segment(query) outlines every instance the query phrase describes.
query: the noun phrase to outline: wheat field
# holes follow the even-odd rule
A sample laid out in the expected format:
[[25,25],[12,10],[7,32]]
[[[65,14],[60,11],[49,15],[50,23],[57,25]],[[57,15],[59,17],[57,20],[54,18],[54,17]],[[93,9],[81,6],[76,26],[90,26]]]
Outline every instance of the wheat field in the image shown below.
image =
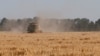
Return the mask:
[[4,32],[0,32],[0,56],[100,56],[100,32],[69,32],[53,33],[34,33],[30,34],[26,33],[16,33]]

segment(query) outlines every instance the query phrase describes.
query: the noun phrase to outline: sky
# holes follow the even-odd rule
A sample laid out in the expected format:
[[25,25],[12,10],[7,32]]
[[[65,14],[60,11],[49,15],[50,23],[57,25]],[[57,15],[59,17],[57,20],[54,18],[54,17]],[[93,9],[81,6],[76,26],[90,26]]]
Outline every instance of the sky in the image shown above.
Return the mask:
[[17,18],[33,18],[34,16],[38,16],[44,18],[89,18],[91,20],[98,20],[96,19],[100,18],[100,5],[99,7],[100,3],[100,0],[0,0],[0,18],[4,18],[3,17],[14,19]]

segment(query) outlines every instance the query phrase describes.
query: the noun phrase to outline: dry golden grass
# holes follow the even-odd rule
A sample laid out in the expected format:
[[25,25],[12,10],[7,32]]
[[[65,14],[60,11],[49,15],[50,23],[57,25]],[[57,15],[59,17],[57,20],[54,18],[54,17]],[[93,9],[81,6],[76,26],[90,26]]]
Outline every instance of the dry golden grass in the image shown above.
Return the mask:
[[100,32],[75,32],[59,33],[35,33],[31,34],[23,33],[13,33],[5,32],[1,32],[0,35],[0,56],[100,56]]

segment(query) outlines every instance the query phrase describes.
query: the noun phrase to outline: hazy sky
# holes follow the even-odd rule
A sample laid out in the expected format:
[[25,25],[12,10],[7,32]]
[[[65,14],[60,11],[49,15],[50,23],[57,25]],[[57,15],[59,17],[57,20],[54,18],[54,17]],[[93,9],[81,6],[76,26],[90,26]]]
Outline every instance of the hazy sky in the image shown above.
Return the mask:
[[25,18],[29,17],[31,18],[37,15],[38,16],[42,17],[55,18],[75,18],[79,17],[82,18],[84,17],[92,19],[90,20],[95,20],[99,18],[100,18],[100,5],[99,7],[100,3],[100,0],[0,0],[0,18],[6,17],[9,18]]

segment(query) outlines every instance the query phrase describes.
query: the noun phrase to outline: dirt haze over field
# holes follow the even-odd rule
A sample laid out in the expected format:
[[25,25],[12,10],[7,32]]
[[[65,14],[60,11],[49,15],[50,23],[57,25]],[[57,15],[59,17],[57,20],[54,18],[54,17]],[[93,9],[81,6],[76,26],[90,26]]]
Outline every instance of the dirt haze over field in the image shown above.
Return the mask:
[[4,32],[0,32],[0,56],[100,56],[100,32],[66,32],[64,33],[65,32],[55,33],[34,33],[30,34],[26,33],[16,33]]
[[69,20],[67,20],[61,19],[63,20],[59,19],[44,19],[46,18],[42,19],[43,18],[39,19],[39,20],[38,24],[39,22],[38,26],[39,25],[41,30],[44,32],[62,32],[73,31],[73,29],[71,27],[73,26],[73,22]]

